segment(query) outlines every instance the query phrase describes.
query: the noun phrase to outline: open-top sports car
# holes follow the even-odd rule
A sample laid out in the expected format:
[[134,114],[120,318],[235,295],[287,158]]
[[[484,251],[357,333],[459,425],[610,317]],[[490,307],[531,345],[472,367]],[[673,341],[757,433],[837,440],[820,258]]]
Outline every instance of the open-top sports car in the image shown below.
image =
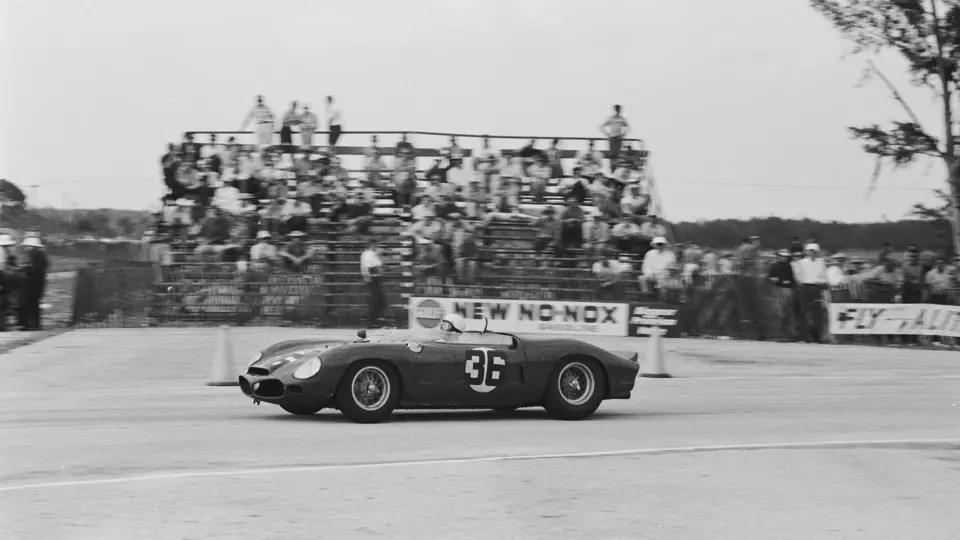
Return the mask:
[[257,354],[239,380],[241,391],[256,402],[274,403],[295,415],[312,415],[326,407],[336,408],[350,420],[368,424],[384,420],[396,409],[489,409],[508,411],[523,407],[543,406],[555,419],[582,420],[593,414],[604,399],[629,399],[639,370],[637,355],[627,359],[575,338],[543,336],[521,338],[511,334],[486,331],[486,320],[480,331],[465,331],[465,321],[452,314],[434,331],[397,331],[369,339],[361,329],[358,341],[335,343],[325,340],[297,340],[278,343]]

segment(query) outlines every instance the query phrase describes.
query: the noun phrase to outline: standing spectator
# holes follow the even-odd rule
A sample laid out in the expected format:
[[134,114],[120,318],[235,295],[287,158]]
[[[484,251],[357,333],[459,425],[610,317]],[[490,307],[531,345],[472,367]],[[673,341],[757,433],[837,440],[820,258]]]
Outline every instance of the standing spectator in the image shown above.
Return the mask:
[[[925,273],[920,263],[920,251],[916,245],[911,244],[905,254],[903,268],[903,276],[902,303],[918,303],[922,302],[923,296],[923,287],[925,283]],[[915,336],[906,336],[909,337],[917,337]]]
[[822,342],[823,316],[823,307],[822,303],[823,291],[827,284],[826,267],[823,259],[819,256],[820,246],[815,243],[810,243],[805,246],[805,257],[798,262],[795,270],[799,270],[795,276],[799,287],[801,322],[800,320],[801,334],[805,341],[812,339],[818,343]]
[[294,126],[297,126],[300,122],[300,116],[297,101],[292,101],[290,109],[284,114],[282,121],[282,125],[280,133],[280,140],[284,152],[291,152],[293,144],[292,138]]
[[16,257],[13,253],[13,248],[16,244],[15,240],[9,235],[5,234],[0,235],[0,332],[7,330],[7,318],[11,305],[10,298],[21,285],[21,277],[17,269]]
[[275,118],[271,110],[265,104],[262,96],[257,96],[255,105],[248,114],[239,131],[245,131],[251,120],[255,122],[255,134],[256,144],[261,147],[272,145]]
[[556,219],[554,207],[548,205],[543,210],[540,217],[535,221],[534,226],[538,228],[537,236],[534,242],[534,250],[538,255],[542,255],[545,250],[550,247],[556,247],[560,236],[560,222]]
[[562,165],[562,156],[563,150],[559,148],[560,143],[560,139],[553,139],[550,147],[546,151],[547,163],[551,171],[551,179],[559,179],[565,177]]
[[161,161],[162,170],[164,183],[169,190],[172,198],[178,198],[184,195],[183,187],[178,181],[178,172],[180,168],[180,161],[175,144],[169,143],[167,147],[167,152],[162,156]]
[[623,142],[631,129],[628,122],[621,114],[622,109],[620,105],[614,105],[614,114],[605,121],[600,127],[600,131],[608,138],[610,167],[612,173],[618,160]]
[[311,111],[309,106],[305,104],[303,107],[303,111],[299,118],[301,140],[301,144],[304,149],[308,149],[312,148],[313,137],[318,124],[318,120],[316,114]]
[[415,154],[416,154],[414,146],[409,142],[407,133],[403,133],[400,140],[395,147],[395,169],[400,169],[408,166],[412,166],[415,171]]
[[490,193],[495,178],[499,171],[499,160],[495,151],[491,146],[489,137],[484,136],[482,143],[483,147],[477,154],[473,162],[474,168],[477,173],[479,183],[483,186],[485,193]]
[[334,104],[334,98],[331,96],[327,96],[326,114],[329,132],[329,146],[336,147],[338,141],[342,133],[342,123],[343,117],[342,110]]
[[462,167],[464,152],[458,144],[455,136],[450,136],[450,145],[441,150],[441,155],[447,158],[448,168],[457,168]]
[[25,239],[21,245],[26,249],[22,268],[23,280],[20,291],[19,304],[19,324],[27,331],[41,330],[41,314],[40,303],[46,288],[46,280],[49,262],[44,250],[44,246],[38,237],[32,236]]
[[382,278],[383,262],[380,255],[377,240],[370,239],[366,250],[362,253],[360,258],[361,274],[368,290],[368,304],[369,310],[368,325],[373,326],[382,321],[384,311],[386,307],[386,303],[381,280]]
[[560,234],[560,240],[557,246],[557,256],[563,258],[567,248],[581,248],[583,243],[583,225],[585,221],[585,215],[582,209],[574,198],[568,198],[566,206],[560,216],[561,225]]
[[925,276],[925,281],[929,289],[929,302],[935,304],[944,305],[949,304],[949,294],[951,286],[951,276],[942,257],[938,257],[934,262],[934,266]]
[[777,261],[771,266],[768,277],[773,286],[775,309],[780,325],[781,336],[788,339],[794,336],[796,325],[794,305],[794,299],[797,285],[791,262],[791,254],[789,250],[783,249],[777,252]]

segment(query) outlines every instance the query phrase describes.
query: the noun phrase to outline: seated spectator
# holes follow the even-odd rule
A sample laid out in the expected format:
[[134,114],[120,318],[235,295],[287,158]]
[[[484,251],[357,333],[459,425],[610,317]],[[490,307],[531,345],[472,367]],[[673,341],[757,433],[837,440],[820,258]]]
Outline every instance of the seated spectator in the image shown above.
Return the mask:
[[402,158],[398,158],[398,164],[395,169],[394,174],[394,180],[395,202],[398,207],[406,210],[415,204],[418,194],[418,189],[415,166],[412,159],[408,160]]
[[464,213],[468,219],[483,220],[487,211],[487,198],[479,183],[474,182],[470,184],[469,188],[463,197],[464,207]]
[[376,135],[372,135],[371,146],[364,149],[364,169],[366,173],[366,178],[369,183],[378,189],[382,188],[386,169],[386,165],[382,158],[382,153],[378,145],[378,139]]
[[425,212],[421,220],[416,221],[407,231],[406,234],[415,238],[418,244],[424,244],[433,243],[441,232],[442,226],[440,222],[436,219],[436,215],[432,212]]
[[592,182],[591,187],[591,197],[593,204],[602,215],[607,218],[615,218],[619,216],[619,209],[615,200],[613,191],[607,179],[601,178]]
[[281,199],[282,203],[280,211],[280,218],[282,229],[288,234],[294,231],[306,232],[307,222],[307,217],[311,215],[312,211],[311,205],[306,202],[306,197],[295,191],[289,191],[285,200]]
[[537,158],[527,169],[530,187],[530,193],[535,203],[542,203],[545,195],[547,186],[551,176],[551,169],[548,163],[548,158],[544,155]]
[[519,206],[521,190],[521,178],[501,174],[496,190],[492,195],[491,200],[491,204],[495,212],[507,212],[509,208],[514,208]]
[[240,214],[243,210],[242,192],[236,186],[236,180],[225,178],[222,187],[218,188],[215,192],[212,204],[217,207],[230,214]]
[[651,289],[657,287],[659,282],[667,277],[667,272],[669,267],[677,262],[674,252],[669,248],[669,244],[664,237],[657,237],[650,244],[654,247],[645,254],[642,264],[642,274],[639,279],[640,284],[644,293],[649,293]]
[[411,209],[411,215],[414,222],[418,222],[423,220],[426,218],[427,214],[436,215],[435,206],[433,200],[427,197],[421,197],[416,206]]
[[632,184],[626,187],[620,202],[620,208],[622,215],[632,220],[645,214],[650,200],[640,194],[640,185]]
[[601,248],[596,254],[595,261],[592,267],[592,271],[596,278],[600,279],[599,289],[600,299],[606,301],[615,301],[621,299],[623,291],[622,280],[628,273],[632,271],[632,265],[625,261],[619,261],[609,257],[605,249]]
[[373,206],[372,201],[359,198],[355,194],[350,194],[343,202],[332,208],[330,216],[330,221],[335,223],[340,222],[346,223],[347,227],[347,234],[355,234],[364,235],[368,233],[373,221]]
[[630,216],[625,215],[620,218],[620,222],[615,225],[610,233],[614,244],[618,250],[634,253],[639,252],[641,242],[645,242],[641,234],[640,227],[632,221]]
[[452,222],[451,249],[455,269],[457,277],[467,282],[473,282],[477,275],[477,256],[476,227],[458,218]]
[[199,244],[195,251],[198,256],[219,255],[230,236],[231,226],[230,220],[226,218],[218,208],[214,207],[207,208],[207,214],[201,225],[197,240]]
[[580,166],[585,174],[592,177],[600,175],[602,171],[603,155],[595,149],[595,140],[590,140],[588,144],[588,148],[577,153],[576,158],[577,165]]
[[306,271],[309,266],[310,260],[315,251],[314,248],[307,246],[302,240],[307,234],[301,230],[296,230],[289,233],[289,240],[286,247],[280,250],[278,254],[282,261],[284,268],[291,272],[302,273]]
[[583,228],[583,236],[584,248],[589,256],[597,256],[605,252],[611,240],[611,230],[605,218],[601,215],[591,214],[584,223]]
[[439,219],[444,220],[448,219],[453,214],[459,214],[461,213],[459,208],[450,195],[442,193],[438,197],[434,209],[436,215]]
[[560,240],[560,223],[556,218],[556,210],[551,206],[546,206],[543,210],[540,217],[534,222],[534,226],[538,228],[537,235],[534,244],[534,251],[540,254],[549,248],[555,248]]
[[686,289],[683,283],[681,274],[682,272],[680,265],[675,262],[667,265],[663,277],[658,281],[659,299],[662,302],[672,304],[682,304],[687,302]]
[[257,233],[257,243],[250,248],[250,264],[251,270],[262,272],[266,272],[275,264],[279,262],[279,254],[277,248],[270,243],[272,236],[269,231],[262,230]]
[[566,198],[572,196],[582,205],[585,203],[587,196],[591,193],[592,187],[590,181],[582,175],[582,167],[576,166],[573,170],[573,176],[564,178],[560,184],[559,194]]

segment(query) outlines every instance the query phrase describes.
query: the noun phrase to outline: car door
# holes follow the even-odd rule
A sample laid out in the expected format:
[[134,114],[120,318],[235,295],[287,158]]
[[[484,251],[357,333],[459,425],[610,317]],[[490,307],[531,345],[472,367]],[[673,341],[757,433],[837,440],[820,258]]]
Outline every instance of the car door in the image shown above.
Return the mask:
[[448,351],[445,361],[428,364],[423,371],[424,381],[429,388],[430,404],[458,406],[492,406],[517,402],[522,396],[525,357],[513,337],[496,334],[479,334],[464,333],[455,342],[445,343]]

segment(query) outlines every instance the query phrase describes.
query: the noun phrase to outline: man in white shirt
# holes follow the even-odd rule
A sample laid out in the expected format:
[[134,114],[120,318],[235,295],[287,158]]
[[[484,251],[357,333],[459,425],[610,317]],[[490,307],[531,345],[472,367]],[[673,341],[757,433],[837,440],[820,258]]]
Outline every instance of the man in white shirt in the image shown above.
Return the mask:
[[642,290],[646,293],[651,292],[651,285],[657,285],[661,280],[666,278],[669,268],[676,264],[676,256],[664,237],[656,237],[651,243],[654,249],[647,252],[644,257],[642,265],[642,274],[639,279]]
[[335,147],[342,132],[342,111],[339,107],[334,105],[334,98],[331,96],[327,96],[326,114],[329,132],[329,144],[331,147]]
[[268,146],[272,144],[273,133],[274,129],[274,116],[271,110],[265,104],[262,96],[257,96],[255,105],[248,114],[239,131],[245,131],[251,120],[255,123],[254,129],[257,146]]
[[218,207],[231,214],[235,215],[241,213],[243,206],[241,198],[241,192],[236,186],[234,181],[228,179],[224,181],[224,185],[215,191],[213,202],[213,206]]
[[299,117],[299,126],[301,138],[301,144],[304,149],[310,149],[312,146],[313,135],[318,125],[318,120],[316,114],[311,111],[309,106],[305,104],[302,112]]
[[818,343],[822,343],[823,314],[823,292],[827,285],[827,272],[826,265],[819,255],[821,251],[820,246],[814,243],[809,243],[804,248],[804,258],[798,261],[794,268],[796,281],[799,287],[798,293],[800,297],[801,335],[808,343],[811,338]]
[[630,126],[627,121],[621,114],[622,109],[620,105],[614,105],[614,114],[605,121],[600,127],[601,132],[608,138],[609,148],[610,169],[612,174],[618,160],[623,141],[630,131]]
[[381,278],[383,267],[383,262],[380,256],[379,247],[376,240],[370,239],[366,250],[360,256],[360,268],[362,277],[368,289],[368,305],[369,309],[368,320],[368,326],[372,327],[382,322],[383,313],[386,307],[386,298],[382,288]]

